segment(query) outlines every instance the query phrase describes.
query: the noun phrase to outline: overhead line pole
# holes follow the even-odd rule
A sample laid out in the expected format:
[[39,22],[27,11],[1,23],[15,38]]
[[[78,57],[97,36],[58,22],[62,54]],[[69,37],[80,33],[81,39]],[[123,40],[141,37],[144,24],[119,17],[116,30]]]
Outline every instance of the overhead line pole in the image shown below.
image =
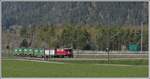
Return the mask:
[[143,43],[142,45],[143,41],[143,22],[141,22],[141,54],[143,50]]
[[143,50],[143,21],[144,19],[143,14],[143,10],[141,13],[142,18],[141,23],[141,54]]

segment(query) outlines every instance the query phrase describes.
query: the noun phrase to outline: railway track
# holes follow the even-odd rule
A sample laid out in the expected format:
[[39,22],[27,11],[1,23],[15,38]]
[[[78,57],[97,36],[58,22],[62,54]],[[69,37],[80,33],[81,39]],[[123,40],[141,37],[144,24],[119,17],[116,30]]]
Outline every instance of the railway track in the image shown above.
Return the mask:
[[[2,58],[2,60],[8,60],[6,59],[10,60],[13,59],[11,60],[15,59],[19,59],[32,60],[37,60],[41,61],[54,60],[58,61],[69,60],[109,60],[106,58],[100,58],[102,59],[98,58],[50,58],[46,60],[44,58],[40,58],[32,57],[33,58],[29,57],[18,57],[14,58]],[[136,60],[143,59],[149,59],[147,58],[110,58],[110,60],[124,60],[128,59],[133,60],[138,59]]]
[[[95,54],[91,53],[84,53],[80,54],[78,53],[74,53],[74,57],[72,58],[48,58],[48,60],[107,60],[108,58],[108,54],[106,53],[93,53]],[[110,53],[109,55],[109,59],[114,60],[129,59],[148,59],[148,53]],[[27,57],[17,56],[13,56],[13,59],[21,59],[36,60],[44,60],[44,58],[38,57]],[[2,59],[8,59],[11,57],[8,57],[2,56]]]

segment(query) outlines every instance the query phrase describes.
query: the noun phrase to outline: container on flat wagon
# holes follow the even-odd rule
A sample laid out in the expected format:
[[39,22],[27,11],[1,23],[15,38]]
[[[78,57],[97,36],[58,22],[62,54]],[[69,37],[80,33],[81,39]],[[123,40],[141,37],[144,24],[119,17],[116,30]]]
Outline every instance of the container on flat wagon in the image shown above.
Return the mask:
[[34,52],[33,54],[33,49],[32,48],[28,48],[28,55],[33,56]]
[[44,56],[44,49],[42,48],[39,49],[39,54],[40,56]]
[[44,55],[44,49],[38,48],[40,49],[34,49],[34,56],[39,57],[45,56]]
[[34,56],[38,56],[39,50],[37,49],[32,50],[34,51]]
[[53,56],[55,55],[55,50],[54,49],[50,49],[50,55]]
[[18,48],[18,55],[24,55],[24,53],[23,48]]
[[24,55],[29,55],[28,52],[28,48],[23,48]]
[[55,55],[55,50],[53,49],[45,49],[45,56],[53,58]]
[[45,55],[48,56],[50,55],[50,49],[45,49]]
[[14,48],[13,56],[14,55],[19,55],[19,52],[18,54],[19,50],[18,48]]

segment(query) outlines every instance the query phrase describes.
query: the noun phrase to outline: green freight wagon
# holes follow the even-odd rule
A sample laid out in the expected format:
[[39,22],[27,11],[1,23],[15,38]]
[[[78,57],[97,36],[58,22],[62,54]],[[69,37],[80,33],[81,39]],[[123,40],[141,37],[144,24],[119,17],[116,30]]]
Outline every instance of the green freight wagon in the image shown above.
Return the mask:
[[27,55],[25,56],[29,55],[28,50],[28,48],[23,48],[24,55]]
[[24,55],[24,53],[23,48],[18,48],[18,55]]
[[15,48],[13,54],[14,55],[19,55],[19,48]]
[[33,50],[30,48],[25,48],[23,49],[24,51],[24,55],[29,56],[33,56]]
[[28,48],[28,54],[29,56],[33,56],[34,53],[32,48]]
[[34,56],[39,57],[43,57],[44,55],[44,49],[39,49],[41,48],[38,49],[34,49]]
[[39,55],[43,57],[45,54],[45,53],[44,49],[40,48],[39,51],[40,51]]

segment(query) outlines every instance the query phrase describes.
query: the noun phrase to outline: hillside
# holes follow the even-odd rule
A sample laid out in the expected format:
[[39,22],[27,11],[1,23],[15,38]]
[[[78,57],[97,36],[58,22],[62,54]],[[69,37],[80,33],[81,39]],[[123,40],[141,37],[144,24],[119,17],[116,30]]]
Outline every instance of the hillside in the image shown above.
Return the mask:
[[96,25],[107,25],[111,26],[134,25],[140,25],[141,22],[145,22],[143,23],[146,24],[148,23],[148,3],[144,2],[2,2],[2,22],[3,26],[7,26],[8,27],[14,25],[20,25],[25,26],[35,24],[33,25],[46,24],[64,24],[68,23],[77,25],[77,24]]

